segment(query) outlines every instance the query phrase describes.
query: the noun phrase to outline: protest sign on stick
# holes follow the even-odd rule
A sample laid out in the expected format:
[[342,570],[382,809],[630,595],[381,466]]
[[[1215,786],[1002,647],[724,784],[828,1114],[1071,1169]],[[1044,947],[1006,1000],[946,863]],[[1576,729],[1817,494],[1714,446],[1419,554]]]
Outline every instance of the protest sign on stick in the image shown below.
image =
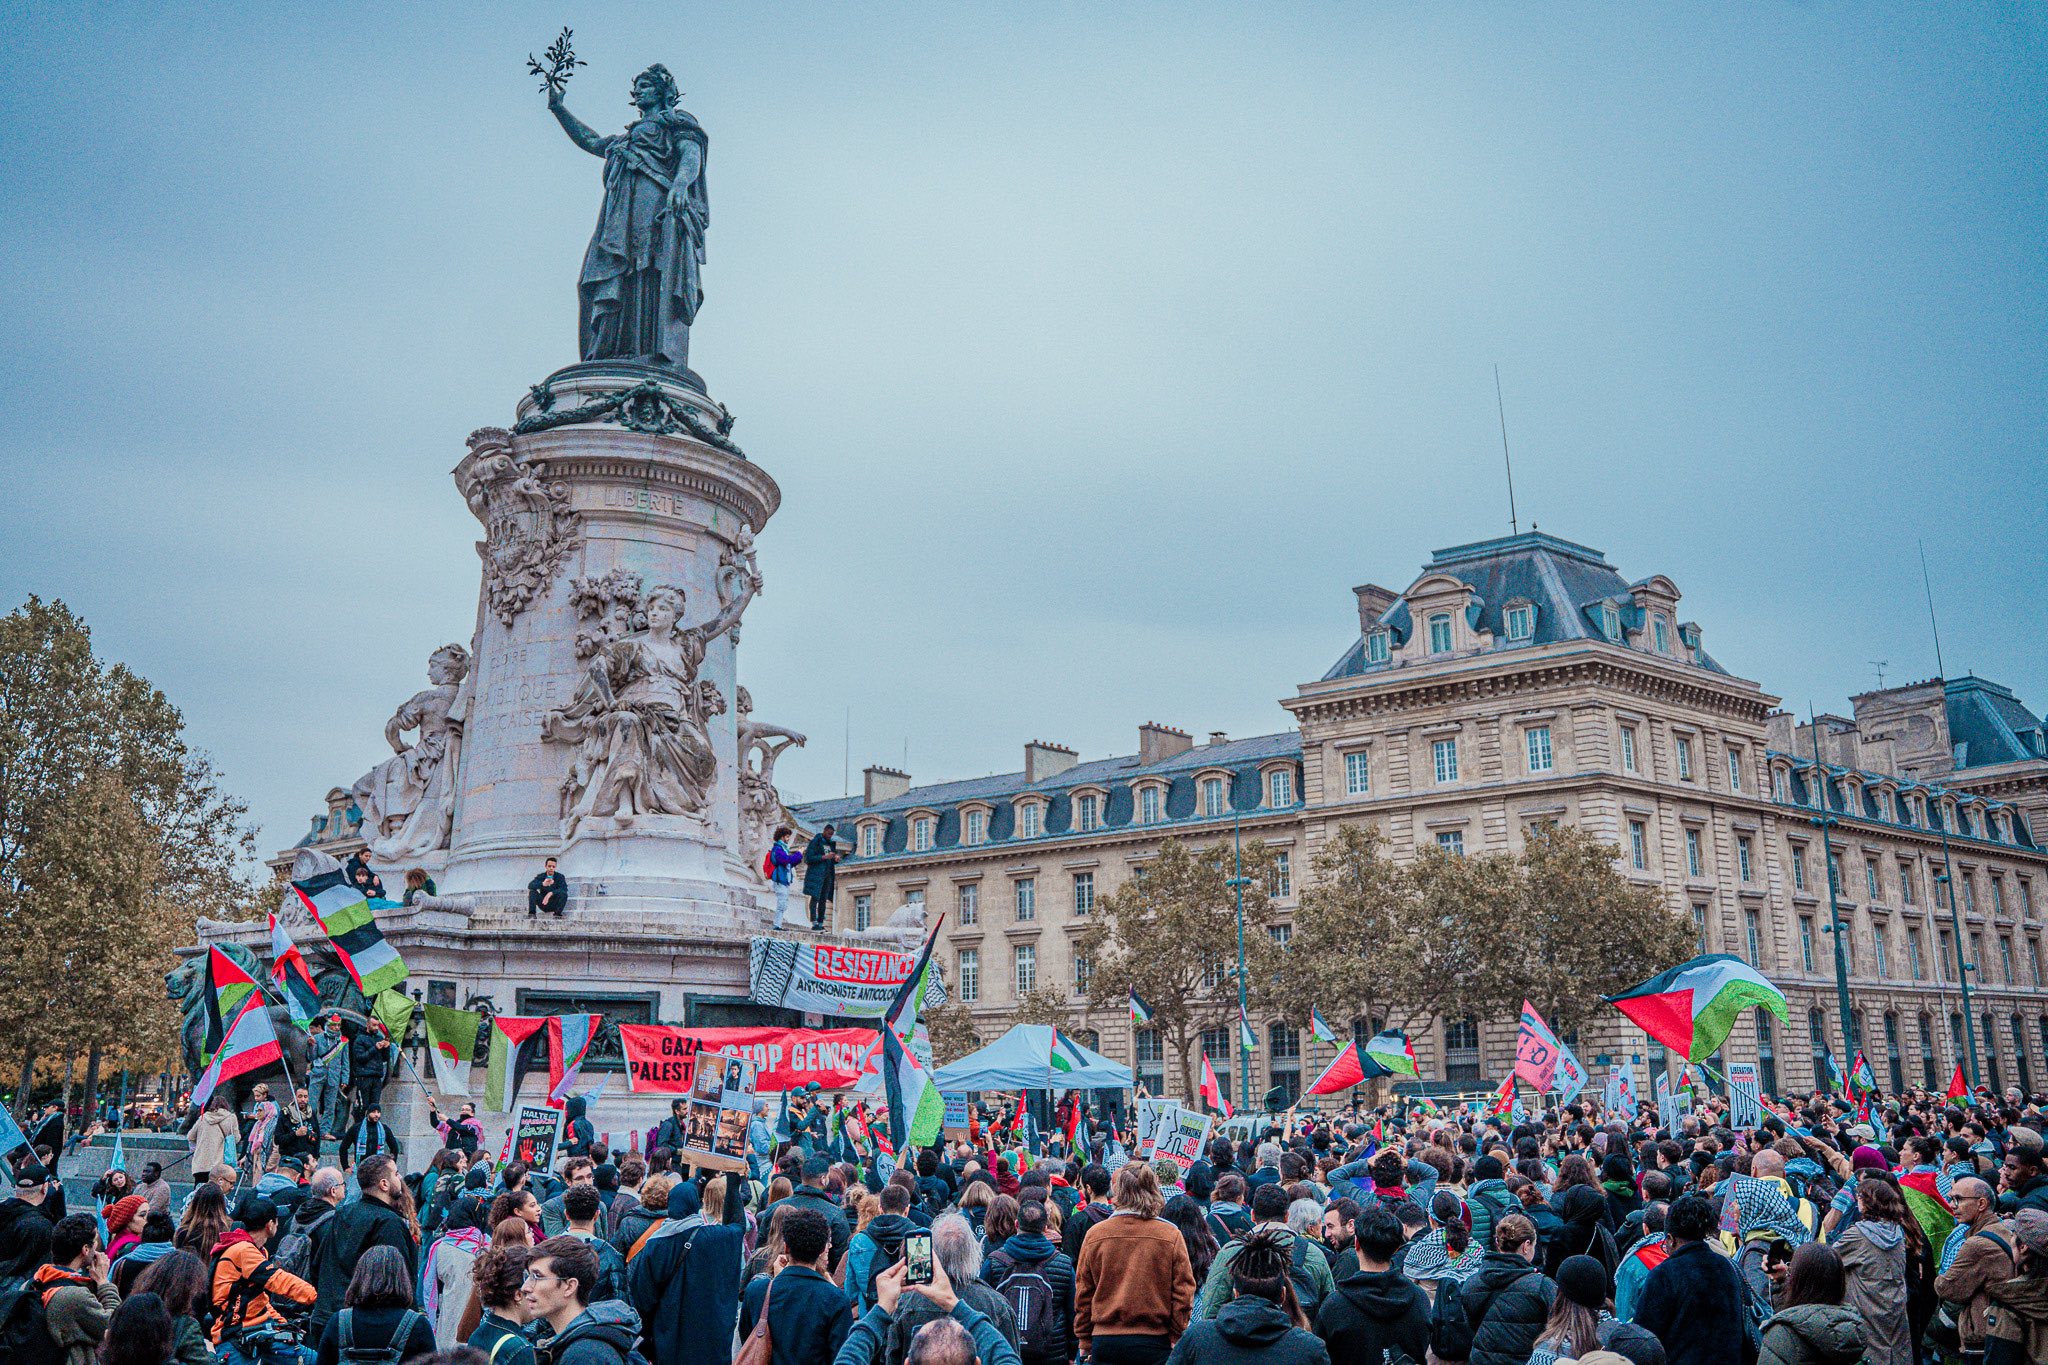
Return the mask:
[[755,1096],[757,1073],[755,1062],[733,1050],[697,1053],[685,1113],[685,1140],[678,1153],[679,1160],[708,1170],[746,1172],[746,1134]]
[[1731,1126],[1737,1129],[1751,1129],[1762,1123],[1763,1115],[1758,1064],[1751,1062],[1734,1062],[1729,1064],[1727,1071],[1731,1111],[1730,1116]]
[[564,1110],[544,1105],[520,1104],[515,1108],[510,1135],[511,1159],[525,1162],[530,1168],[543,1171],[551,1170],[560,1145],[564,1114]]

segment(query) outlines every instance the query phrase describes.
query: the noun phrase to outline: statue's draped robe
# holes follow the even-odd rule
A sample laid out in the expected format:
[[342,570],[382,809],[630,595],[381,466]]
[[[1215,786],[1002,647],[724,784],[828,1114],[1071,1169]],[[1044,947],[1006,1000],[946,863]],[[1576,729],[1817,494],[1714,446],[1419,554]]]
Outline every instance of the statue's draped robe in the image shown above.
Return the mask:
[[[605,197],[580,275],[580,338],[582,359],[631,359],[681,370],[687,367],[688,333],[702,299],[701,270],[709,207],[703,174],[709,142],[695,118],[678,109],[667,109],[635,121],[623,134],[603,138]],[[670,209],[670,188],[680,184],[679,207]]]

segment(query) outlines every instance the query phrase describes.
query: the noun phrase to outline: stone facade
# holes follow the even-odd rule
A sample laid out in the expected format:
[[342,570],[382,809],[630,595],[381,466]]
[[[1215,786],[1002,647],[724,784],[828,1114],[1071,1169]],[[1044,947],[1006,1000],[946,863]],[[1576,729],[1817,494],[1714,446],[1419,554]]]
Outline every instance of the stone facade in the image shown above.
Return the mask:
[[[1285,923],[1314,854],[1341,822],[1377,825],[1398,860],[1431,843],[1468,853],[1515,851],[1536,822],[1573,822],[1615,845],[1621,869],[1696,922],[1702,949],[1743,955],[1787,991],[1791,1021],[1758,1037],[1752,1014],[1729,1043],[1729,1056],[1760,1056],[1779,1088],[1811,1086],[1819,1059],[1813,1027],[1844,1064],[1861,1046],[1884,1086],[1946,1082],[1962,1027],[1954,942],[1942,873],[1945,828],[1973,958],[1977,1038],[1987,1080],[2048,1081],[2048,991],[2042,984],[2048,857],[2034,842],[2048,759],[2000,750],[1986,781],[1944,741],[1902,749],[1900,714],[1931,702],[1907,688],[1857,699],[1857,719],[1821,721],[1828,785],[1813,782],[1810,730],[1795,726],[1758,683],[1733,675],[1704,650],[1700,626],[1678,619],[1679,589],[1662,575],[1627,583],[1596,550],[1536,533],[1440,551],[1406,592],[1356,588],[1360,635],[1329,673],[1283,701],[1297,728],[1243,741],[1142,726],[1134,755],[1082,763],[1061,745],[1029,744],[1020,773],[920,787],[895,770],[870,768],[862,797],[800,807],[805,825],[834,821],[855,845],[840,874],[839,927],[855,928],[917,901],[949,911],[941,960],[991,1037],[1030,985],[1062,984],[1096,1046],[1156,1077],[1177,1074],[1158,1039],[1134,1035],[1122,1010],[1088,1013],[1075,946],[1094,900],[1122,884],[1169,837],[1211,842],[1241,830],[1287,856],[1274,904]],[[1414,1033],[1424,1077],[1490,1086],[1512,1065],[1513,1020],[1439,1021]],[[1840,1035],[1816,792],[1824,790],[1860,1034],[1846,1049]],[[1335,1052],[1282,1023],[1265,1021],[1254,1088],[1305,1084]],[[1588,1026],[1578,1048],[1599,1080],[1609,1058],[1658,1056],[1619,1016]],[[2015,735],[2031,716],[2001,688]],[[1214,1060],[1237,1053],[1220,1035],[1205,1048]]]

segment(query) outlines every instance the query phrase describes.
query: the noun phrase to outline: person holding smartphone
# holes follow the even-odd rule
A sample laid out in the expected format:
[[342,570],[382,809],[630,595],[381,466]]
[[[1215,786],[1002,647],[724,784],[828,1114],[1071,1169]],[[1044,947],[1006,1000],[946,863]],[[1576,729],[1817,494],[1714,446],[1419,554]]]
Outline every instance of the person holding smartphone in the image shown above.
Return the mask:
[[[887,1359],[887,1339],[905,1293],[921,1296],[942,1315],[923,1324],[911,1341],[920,1358],[955,1360],[978,1358],[979,1365],[1021,1365],[1020,1356],[990,1317],[962,1301],[937,1255],[928,1255],[930,1283],[910,1284],[910,1248],[906,1241],[906,1258],[876,1277],[875,1302],[848,1333],[833,1365],[878,1365]],[[929,1251],[929,1234],[923,1240]]]

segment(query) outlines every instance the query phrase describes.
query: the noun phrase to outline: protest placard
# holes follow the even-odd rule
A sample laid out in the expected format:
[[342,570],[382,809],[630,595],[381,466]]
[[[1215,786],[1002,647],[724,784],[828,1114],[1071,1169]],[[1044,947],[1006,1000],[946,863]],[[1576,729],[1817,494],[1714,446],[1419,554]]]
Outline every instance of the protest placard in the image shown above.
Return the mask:
[[1196,1160],[1201,1159],[1213,1125],[1213,1117],[1185,1108],[1177,1107],[1169,1122],[1163,1123],[1155,1137],[1156,1155],[1172,1161],[1185,1176]]
[[1139,1160],[1149,1160],[1153,1157],[1157,1140],[1164,1126],[1169,1123],[1179,1107],[1175,1101],[1139,1096],[1135,1102],[1136,1136]]
[[532,1169],[547,1171],[552,1169],[560,1142],[564,1111],[550,1106],[520,1104],[513,1115],[511,1158],[525,1163]]
[[1755,1062],[1731,1062],[1727,1069],[1730,1103],[1730,1124],[1737,1129],[1753,1128],[1763,1122],[1759,1067]]
[[694,1072],[686,1103],[684,1142],[677,1155],[682,1162],[713,1170],[746,1171],[746,1133],[755,1096],[757,1068],[753,1060],[733,1051],[699,1052],[694,1059]]

